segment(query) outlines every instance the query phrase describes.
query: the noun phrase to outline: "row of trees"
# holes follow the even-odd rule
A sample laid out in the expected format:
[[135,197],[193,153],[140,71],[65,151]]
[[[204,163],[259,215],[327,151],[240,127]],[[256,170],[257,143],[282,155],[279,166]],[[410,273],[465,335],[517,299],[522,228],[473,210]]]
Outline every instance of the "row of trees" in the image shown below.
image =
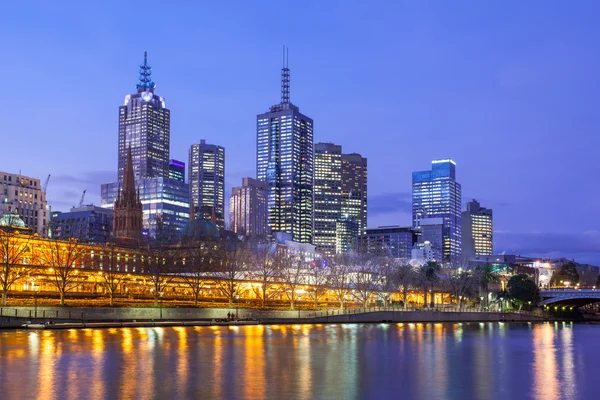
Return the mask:
[[[443,274],[438,264],[432,261],[421,267],[401,264],[393,259],[363,255],[345,256],[308,262],[268,245],[250,246],[232,239],[214,241],[193,241],[175,246],[166,246],[159,242],[148,242],[138,250],[140,270],[150,285],[155,305],[175,279],[186,284],[193,296],[194,304],[198,304],[207,285],[213,285],[228,301],[230,306],[249,289],[265,308],[274,299],[287,299],[292,310],[296,307],[299,297],[309,298],[315,309],[324,300],[337,302],[342,309],[349,300],[366,308],[373,300],[388,305],[394,293],[398,293],[404,307],[408,305],[409,292],[423,291],[423,306],[434,306],[435,293],[441,293],[462,308],[467,299],[475,299],[483,295],[487,299],[490,285],[499,281],[498,277],[489,266],[470,271],[460,271],[450,274]],[[43,274],[47,282],[56,287],[62,306],[67,294],[86,282],[90,275],[95,276],[96,282],[104,287],[112,305],[122,287],[126,276],[119,254],[121,250],[110,243],[95,248],[102,254],[101,262],[86,260],[85,246],[76,240],[64,242],[46,241],[41,250],[32,251],[31,237],[0,231],[0,288],[2,292],[2,305],[6,305],[7,294],[16,281],[30,275]],[[80,271],[84,265],[85,275]],[[89,269],[95,269],[91,275]]]

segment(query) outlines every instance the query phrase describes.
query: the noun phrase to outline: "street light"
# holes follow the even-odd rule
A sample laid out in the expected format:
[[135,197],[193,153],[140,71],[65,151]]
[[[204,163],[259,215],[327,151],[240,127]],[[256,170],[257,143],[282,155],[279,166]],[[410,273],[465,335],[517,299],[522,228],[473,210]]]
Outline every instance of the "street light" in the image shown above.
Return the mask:
[[239,297],[240,297],[238,293],[235,297],[236,299],[236,322],[238,319],[238,305]]
[[481,305],[481,311],[483,311],[483,301],[484,297],[482,296],[480,297],[481,303],[480,307]]
[[163,317],[162,306],[162,300],[164,292],[162,290],[160,293],[159,291],[160,302],[159,300],[160,312],[160,319],[164,318]]
[[34,286],[34,313],[36,319],[37,317],[37,297],[39,292],[40,286],[38,285],[36,286]]

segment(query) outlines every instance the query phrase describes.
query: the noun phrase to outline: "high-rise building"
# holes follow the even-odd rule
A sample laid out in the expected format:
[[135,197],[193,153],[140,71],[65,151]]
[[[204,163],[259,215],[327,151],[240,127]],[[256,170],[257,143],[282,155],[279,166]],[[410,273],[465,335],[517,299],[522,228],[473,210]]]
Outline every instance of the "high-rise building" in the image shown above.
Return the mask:
[[[341,192],[342,179],[341,154],[342,150],[341,146],[329,143],[317,143],[314,147],[314,208],[313,243],[318,250],[329,256],[336,254],[336,234],[337,224],[341,217],[341,213],[342,191]],[[344,228],[347,226],[341,223],[339,228]],[[340,248],[345,246],[340,245]]]
[[173,159],[169,161],[169,178],[180,182],[185,182],[185,163],[181,161],[175,160],[173,160]]
[[421,227],[421,220],[428,218],[443,218],[442,258],[441,262],[444,267],[458,267],[461,257],[461,185],[456,181],[455,172],[456,163],[452,159],[433,160],[431,170],[427,171],[412,172],[412,207],[413,225],[416,229]]
[[169,177],[170,127],[170,110],[166,108],[165,100],[154,93],[156,85],[152,80],[151,68],[147,61],[147,53],[144,52],[144,61],[139,68],[139,81],[136,86],[137,93],[126,96],[124,103],[119,109],[118,169],[118,182],[123,182],[127,151],[130,146],[133,157],[134,179],[160,177]]
[[5,172],[0,172],[0,217],[9,214],[13,215],[18,214],[26,227],[31,229],[41,237],[48,237],[50,211],[49,211],[46,199],[46,195],[40,183],[40,180],[19,174],[13,174]]
[[342,193],[341,212],[342,216],[355,218],[359,225],[359,230],[363,230],[367,228],[367,159],[355,153],[341,155],[342,177]]
[[221,146],[206,143],[204,139],[198,144],[194,144],[189,148],[188,179],[190,190],[190,202],[196,216],[212,221],[215,225],[221,229],[225,228],[224,211],[224,190],[225,162],[225,149]]
[[421,218],[420,223],[417,243],[415,247],[419,249],[428,248],[428,253],[431,257],[427,261],[435,261],[442,264],[444,259],[443,252],[444,252],[445,228],[444,218],[440,217],[435,218]]
[[417,231],[411,227],[389,226],[382,226],[377,228],[365,229],[360,235],[358,241],[358,246],[359,252],[381,256],[399,259],[407,262],[411,257],[411,251],[417,239]]
[[349,217],[341,217],[336,221],[335,242],[335,254],[346,254],[352,250],[356,250],[358,246],[359,228],[358,222],[355,218]]
[[242,234],[248,236],[259,236],[263,237],[267,235],[267,186],[265,182],[260,181],[248,177],[242,179],[242,186],[232,188],[232,192],[229,205],[229,229],[238,234]]
[[277,232],[284,232],[292,235],[292,240],[301,243],[312,243],[313,239],[312,225],[313,211],[313,120],[300,112],[299,108],[290,102],[290,71],[285,61],[282,70],[282,81],[281,102],[271,107],[269,111],[257,116],[257,179],[266,182],[268,186],[268,227],[270,236]]
[[143,235],[156,236],[158,220],[162,231],[180,232],[189,220],[189,188],[182,177],[186,165],[176,162],[170,162],[170,110],[166,108],[165,99],[154,93],[156,85],[151,78],[151,69],[147,61],[147,54],[144,52],[144,62],[140,65],[139,80],[136,86],[137,93],[125,96],[124,105],[119,107],[118,174],[118,181],[105,184],[101,186],[101,207],[112,209],[119,196],[123,183],[128,150],[131,149],[134,184],[143,206]]
[[50,222],[52,238],[58,240],[65,240],[69,238],[76,238],[87,243],[105,243],[110,241],[112,237],[113,221],[113,210],[90,205],[80,207],[74,207],[68,212],[53,212],[52,217]]
[[493,254],[493,214],[491,209],[481,207],[479,202],[474,200],[466,204],[466,211],[462,212],[462,258],[466,259],[477,256],[488,256]]

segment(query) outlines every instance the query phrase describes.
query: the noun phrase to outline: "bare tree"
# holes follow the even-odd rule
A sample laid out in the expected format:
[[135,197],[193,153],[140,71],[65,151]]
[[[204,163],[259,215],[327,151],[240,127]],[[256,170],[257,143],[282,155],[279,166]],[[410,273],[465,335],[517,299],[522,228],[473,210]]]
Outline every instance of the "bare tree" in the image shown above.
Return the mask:
[[216,286],[224,296],[228,299],[229,307],[232,307],[234,301],[241,293],[242,285],[242,281],[248,277],[248,272],[251,260],[249,251],[240,243],[235,243],[226,239],[218,244],[216,269],[214,273]]
[[409,264],[402,264],[397,266],[394,271],[394,280],[395,284],[402,293],[403,307],[405,309],[407,308],[408,300],[408,291],[416,287],[418,282],[418,268],[415,267]]
[[152,292],[155,306],[158,306],[159,300],[163,295],[173,279],[175,270],[175,262],[173,250],[159,242],[149,240],[142,248],[142,262],[144,273],[149,279],[152,286]]
[[468,271],[463,271],[449,277],[446,281],[446,288],[455,298],[458,303],[459,310],[462,310],[463,303],[463,299],[474,295],[474,293],[477,289],[480,281]]
[[6,306],[8,293],[14,283],[28,272],[29,269],[23,266],[30,264],[32,255],[29,236],[20,235],[17,231],[8,231],[0,230],[0,287],[2,290],[2,306]]
[[347,261],[350,257],[346,256],[337,256],[328,266],[328,279],[331,291],[333,292],[336,299],[340,305],[340,309],[343,310],[346,296],[350,293],[351,281],[351,272],[352,272],[350,263]]
[[362,307],[366,308],[373,294],[377,288],[379,277],[377,274],[377,268],[373,258],[366,256],[355,256],[353,257],[347,257],[346,261],[350,266],[350,275],[349,273],[351,288],[350,294],[358,301],[359,301]]
[[211,278],[210,273],[216,269],[217,257],[214,243],[209,241],[205,242],[197,241],[187,243],[185,247],[181,251],[183,256],[178,271],[181,277],[191,290],[194,297],[194,305],[198,306],[200,294]]
[[285,293],[290,303],[290,308],[294,310],[295,303],[298,298],[298,290],[300,286],[306,283],[305,275],[306,273],[306,263],[297,257],[290,256],[284,253],[279,258],[281,271],[285,288]]
[[309,264],[307,272],[307,281],[310,286],[310,295],[314,303],[314,309],[317,310],[319,301],[323,296],[326,292],[327,287],[328,283],[328,271],[326,267],[321,264],[320,260],[316,260]]
[[271,299],[281,292],[281,284],[283,279],[282,272],[282,254],[276,250],[277,249],[266,248],[258,251],[255,255],[252,266],[251,273],[251,278],[254,282],[258,282],[259,286],[252,286],[254,292],[261,301],[261,307],[265,309],[267,301]]
[[83,284],[85,279],[79,272],[85,257],[85,251],[84,247],[78,239],[70,239],[66,241],[45,241],[41,246],[40,253],[41,263],[44,268],[50,283],[55,286],[59,294],[61,307],[65,305],[65,295]]
[[101,271],[99,271],[101,285],[103,286],[107,294],[109,295],[110,305],[113,306],[115,297],[120,288],[125,275],[120,270],[118,253],[113,243],[105,243],[101,248]]
[[392,259],[385,257],[378,257],[373,260],[376,279],[375,287],[378,297],[382,299],[385,307],[387,307],[391,297],[394,293],[398,291],[398,287],[395,280],[396,262]]

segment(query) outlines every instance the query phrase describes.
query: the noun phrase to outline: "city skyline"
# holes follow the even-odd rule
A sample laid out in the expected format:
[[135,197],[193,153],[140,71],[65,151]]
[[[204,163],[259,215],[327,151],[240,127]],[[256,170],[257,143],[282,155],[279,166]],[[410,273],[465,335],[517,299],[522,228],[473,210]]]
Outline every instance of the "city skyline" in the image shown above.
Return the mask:
[[[402,35],[407,43],[386,49],[390,42],[375,46],[375,62],[349,65],[354,58],[345,46],[333,57],[320,46],[311,54],[316,32],[300,38],[297,23],[288,32],[278,23],[274,28],[284,33],[276,44],[250,46],[266,33],[251,30],[248,43],[235,31],[216,47],[202,41],[205,65],[197,71],[186,71],[189,53],[182,44],[169,49],[163,40],[155,42],[140,38],[115,48],[91,41],[65,40],[63,35],[84,27],[82,22],[48,30],[49,49],[40,48],[27,34],[16,37],[35,22],[48,29],[41,15],[55,15],[44,7],[32,11],[31,18],[18,29],[8,19],[0,31],[8,40],[0,46],[9,61],[0,68],[22,94],[10,87],[0,104],[5,110],[15,110],[0,122],[8,147],[19,148],[19,138],[30,137],[35,145],[24,154],[8,154],[0,169],[41,179],[52,173],[47,197],[54,210],[67,210],[77,203],[83,189],[88,189],[88,201],[99,205],[99,184],[116,180],[114,141],[114,108],[133,79],[142,51],[148,50],[153,68],[160,69],[159,89],[174,110],[171,158],[186,160],[185,151],[198,135],[228,149],[226,193],[245,176],[253,176],[254,117],[278,94],[281,42],[289,44],[295,101],[315,120],[315,141],[332,141],[369,158],[369,226],[388,225],[410,226],[410,173],[427,165],[432,159],[450,157],[457,161],[464,199],[476,198],[494,210],[495,252],[564,255],[582,262],[599,263],[597,217],[592,201],[596,191],[589,179],[578,177],[577,170],[596,175],[592,150],[597,143],[590,133],[597,131],[591,101],[597,85],[591,77],[598,64],[597,52],[590,52],[596,34],[587,36],[588,22],[581,9],[578,27],[557,7],[541,10],[525,9],[520,17],[501,13],[512,21],[515,31],[524,33],[527,17],[541,11],[548,21],[561,21],[565,30],[542,40],[551,22],[539,25],[517,48],[514,63],[495,67],[515,33],[499,38],[497,24],[483,28],[483,38],[470,39],[455,51],[450,51],[474,25],[469,18],[501,11],[488,5],[471,10],[461,17],[449,9],[433,10],[416,6],[403,10],[422,24],[426,17],[449,25],[453,17],[466,19],[465,32],[441,39],[444,30],[434,23],[425,26],[429,37]],[[390,59],[396,82],[383,83],[373,77],[388,53],[408,48],[410,56]],[[55,98],[54,102],[36,110],[38,119],[21,116],[34,88]],[[360,114],[358,102],[367,115],[383,107],[382,114],[399,108],[397,125],[386,125]],[[34,85],[26,74],[33,58],[43,57],[45,69]],[[248,60],[243,71],[220,58],[227,53]],[[360,50],[375,45],[374,36],[361,31],[366,36],[356,44]],[[567,192],[580,200],[579,210],[571,210],[565,199]],[[112,26],[112,41],[134,27]],[[87,35],[100,38],[105,28],[92,23]],[[92,89],[79,83],[86,78],[104,81]],[[60,151],[72,152],[64,166],[55,160]],[[352,78],[372,82],[370,90],[352,83]],[[344,26],[324,44],[341,41]],[[348,68],[333,77],[331,69],[343,63]],[[408,33],[420,32],[416,23],[404,25]],[[79,149],[93,150],[93,165],[89,155],[76,154]],[[388,145],[374,147],[362,135]],[[435,56],[414,48],[422,42]],[[339,124],[347,115],[356,116],[350,124]],[[317,18],[316,29],[322,33],[326,25]],[[202,83],[191,92],[184,83]],[[488,49],[481,50],[485,40],[495,39]],[[394,174],[385,173],[387,165],[394,165]],[[480,143],[478,135],[496,139]],[[372,104],[365,104],[364,95],[372,95]],[[250,79],[263,89],[255,93]],[[35,120],[44,120],[44,129],[39,128]],[[356,13],[356,6],[340,13]],[[450,65],[444,70],[434,60]],[[217,68],[224,68],[221,74],[211,75]],[[237,111],[229,121],[231,106]],[[418,146],[427,137],[427,147]],[[194,127],[199,119],[207,124]],[[422,75],[414,75],[416,69],[422,69]]]

